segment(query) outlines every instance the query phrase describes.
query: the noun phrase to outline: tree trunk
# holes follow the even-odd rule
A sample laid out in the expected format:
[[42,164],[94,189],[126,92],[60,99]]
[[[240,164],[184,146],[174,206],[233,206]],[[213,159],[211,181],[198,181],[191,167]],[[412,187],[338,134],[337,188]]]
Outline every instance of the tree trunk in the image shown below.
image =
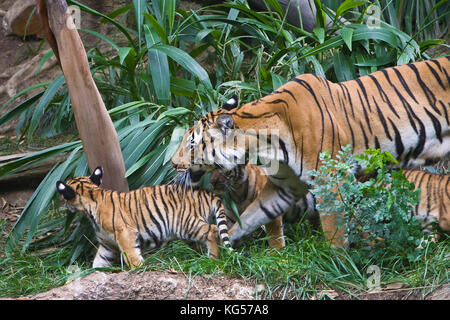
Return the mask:
[[44,28],[47,32],[47,38],[59,61],[65,77],[70,95],[76,123],[90,170],[94,170],[97,166],[101,165],[105,173],[102,183],[103,187],[124,192],[129,190],[127,181],[125,177],[125,167],[117,134],[99,92],[91,75],[85,50],[71,16],[67,11],[67,5],[65,0],[36,0],[40,17]]

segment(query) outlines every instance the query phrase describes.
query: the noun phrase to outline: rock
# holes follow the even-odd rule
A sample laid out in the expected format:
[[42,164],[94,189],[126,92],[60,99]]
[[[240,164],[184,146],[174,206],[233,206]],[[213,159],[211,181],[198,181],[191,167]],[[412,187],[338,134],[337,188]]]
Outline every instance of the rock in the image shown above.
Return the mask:
[[33,300],[61,300],[142,300],[186,299],[199,300],[230,300],[243,299],[248,300],[255,299],[255,293],[259,290],[265,290],[259,286],[255,286],[240,279],[218,276],[211,277],[203,276],[187,277],[182,273],[175,274],[158,271],[147,271],[143,273],[130,272],[106,273],[97,271],[85,277],[78,278],[63,286],[46,292],[21,298]]
[[[41,24],[35,11],[30,19],[30,15],[35,7],[35,0],[22,0],[20,1],[15,1],[14,3],[8,10],[4,16],[3,21],[3,28],[5,29],[7,36],[12,34],[20,36],[29,35],[37,35],[42,37],[41,30]],[[30,21],[28,22],[29,17]]]
[[440,288],[433,291],[429,298],[431,300],[450,300],[450,286],[449,284],[445,284],[447,285],[444,285]]
[[[15,94],[24,89],[23,84],[25,83],[27,84],[31,82],[37,77],[35,73],[43,57],[47,54],[49,50],[41,52],[31,59],[15,67],[14,73],[5,74],[6,75],[1,74],[0,78],[8,78],[4,86],[0,86],[0,93],[5,91],[9,97],[13,97]],[[40,70],[40,73],[45,73],[57,66],[57,59],[53,56],[44,63]],[[55,73],[60,72],[57,68]]]

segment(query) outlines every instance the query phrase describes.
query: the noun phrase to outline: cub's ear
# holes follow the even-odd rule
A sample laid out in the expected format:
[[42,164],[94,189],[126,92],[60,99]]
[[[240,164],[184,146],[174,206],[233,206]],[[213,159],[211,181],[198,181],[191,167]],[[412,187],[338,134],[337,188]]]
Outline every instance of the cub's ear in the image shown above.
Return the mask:
[[56,183],[56,187],[58,191],[66,200],[70,200],[74,199],[76,194],[72,187],[71,187],[60,181],[57,181]]
[[89,178],[92,182],[98,186],[101,184],[103,173],[103,168],[100,166],[98,166],[93,172]]
[[222,109],[228,110],[228,111],[237,107],[238,105],[238,99],[237,95],[233,95],[232,98],[231,98],[225,102],[226,103],[222,105]]
[[233,117],[229,114],[221,114],[218,116],[217,123],[218,127],[224,135],[227,134],[227,131],[230,130],[234,129],[234,121]]

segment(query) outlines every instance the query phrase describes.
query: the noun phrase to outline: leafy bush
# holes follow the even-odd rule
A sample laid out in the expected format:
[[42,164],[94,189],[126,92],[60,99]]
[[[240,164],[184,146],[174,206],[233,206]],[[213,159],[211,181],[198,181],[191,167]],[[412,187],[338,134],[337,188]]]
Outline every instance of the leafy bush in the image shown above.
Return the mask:
[[[350,146],[343,147],[334,160],[327,151],[321,154],[321,167],[317,170],[313,170],[310,174],[314,177],[312,191],[319,200],[317,204],[318,210],[325,215],[330,215],[337,212],[342,214],[341,218],[337,220],[338,226],[344,228],[349,244],[369,258],[379,258],[384,255],[395,254],[412,261],[417,259],[422,255],[418,247],[425,236],[421,229],[420,222],[411,213],[418,202],[420,191],[414,191],[414,185],[407,180],[400,169],[391,169],[387,166],[398,163],[388,152],[381,153],[378,149],[367,149],[362,155],[356,156],[350,153]],[[360,167],[366,168],[366,173],[372,173],[367,181],[359,181],[356,173]]]

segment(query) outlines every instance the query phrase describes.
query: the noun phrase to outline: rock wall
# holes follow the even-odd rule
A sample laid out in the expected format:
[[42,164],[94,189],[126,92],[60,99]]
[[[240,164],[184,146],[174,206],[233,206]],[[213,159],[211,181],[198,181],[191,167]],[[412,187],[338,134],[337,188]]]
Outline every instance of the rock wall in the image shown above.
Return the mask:
[[[40,23],[35,13],[30,16],[35,7],[35,0],[0,0],[0,52],[3,52],[0,56],[0,114],[2,114],[17,103],[13,103],[2,110],[3,104],[19,92],[28,87],[35,84],[53,80],[58,75],[62,73],[58,65],[55,57],[48,59],[37,74],[36,71],[43,58],[51,48],[47,43],[42,44],[43,35]],[[100,22],[100,17],[81,11],[80,16],[81,28],[93,30],[101,34],[106,35],[119,44],[124,43],[125,39],[110,22],[106,24]],[[85,5],[103,14],[107,14],[131,2],[127,0],[79,0]],[[93,35],[80,31],[80,35],[86,48],[98,47],[103,52],[111,50],[111,47],[97,37]],[[11,131],[14,126],[13,122],[0,127],[0,134]],[[134,19],[133,14],[128,14],[127,18],[121,22],[129,25]],[[31,96],[35,92],[30,92],[27,96]]]

